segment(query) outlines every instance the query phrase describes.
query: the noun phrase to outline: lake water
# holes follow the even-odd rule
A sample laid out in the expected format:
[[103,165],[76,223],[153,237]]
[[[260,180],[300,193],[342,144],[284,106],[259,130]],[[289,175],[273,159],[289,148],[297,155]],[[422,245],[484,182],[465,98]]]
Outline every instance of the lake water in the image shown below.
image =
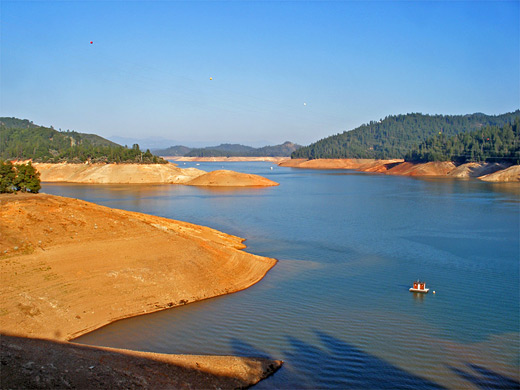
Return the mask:
[[[245,291],[161,312],[117,322],[76,340],[82,343],[165,353],[265,356],[286,361],[283,368],[254,388],[400,388],[518,388],[520,360],[519,268],[520,250],[520,186],[516,184],[491,184],[473,180],[421,179],[364,174],[347,171],[320,171],[283,168],[266,163],[201,163],[197,168],[212,170],[224,168],[263,175],[280,183],[276,188],[218,190],[174,185],[99,185],[43,184],[43,192],[78,198],[112,207],[142,212],[204,225],[245,238],[248,252],[280,259],[278,263],[261,282]],[[408,289],[417,278],[426,281],[431,290],[427,295],[411,294]]]

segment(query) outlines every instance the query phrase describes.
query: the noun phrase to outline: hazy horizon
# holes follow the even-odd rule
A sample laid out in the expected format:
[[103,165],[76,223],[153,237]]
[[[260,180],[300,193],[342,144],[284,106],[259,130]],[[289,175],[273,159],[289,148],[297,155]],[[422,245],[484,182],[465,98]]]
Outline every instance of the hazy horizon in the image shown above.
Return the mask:
[[469,114],[477,112],[494,115],[515,111],[520,101],[519,1],[485,2],[262,2],[88,2],[36,2],[2,1],[0,82],[1,86],[0,116],[13,116],[58,129],[97,134],[106,138],[150,139],[161,138],[183,145],[216,145],[230,142],[253,146],[274,145],[289,141],[304,145],[387,116],[415,112],[426,114]]

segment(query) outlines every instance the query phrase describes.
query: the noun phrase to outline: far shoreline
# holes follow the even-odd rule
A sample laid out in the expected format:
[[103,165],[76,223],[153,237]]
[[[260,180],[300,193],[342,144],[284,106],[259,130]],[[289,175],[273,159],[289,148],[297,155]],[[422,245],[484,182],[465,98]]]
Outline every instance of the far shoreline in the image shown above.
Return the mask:
[[242,157],[238,156],[232,157],[196,157],[174,156],[160,156],[164,159],[169,161],[182,162],[270,162],[278,164],[291,159],[290,157]]
[[280,166],[301,169],[330,170],[338,169],[352,170],[365,173],[376,173],[390,175],[417,177],[469,178],[489,182],[513,182],[515,183],[520,182],[520,165],[514,165],[502,163],[469,163],[456,165],[452,162],[438,162],[416,163],[406,162],[402,159],[379,160],[373,159],[291,159],[277,164]]

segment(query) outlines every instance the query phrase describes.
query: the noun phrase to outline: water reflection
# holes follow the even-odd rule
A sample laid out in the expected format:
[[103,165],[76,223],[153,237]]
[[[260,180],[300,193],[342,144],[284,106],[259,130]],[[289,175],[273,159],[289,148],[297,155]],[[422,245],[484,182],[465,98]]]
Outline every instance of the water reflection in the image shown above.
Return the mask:
[[412,292],[413,298],[416,303],[423,303],[425,298],[425,295],[427,294],[422,293]]

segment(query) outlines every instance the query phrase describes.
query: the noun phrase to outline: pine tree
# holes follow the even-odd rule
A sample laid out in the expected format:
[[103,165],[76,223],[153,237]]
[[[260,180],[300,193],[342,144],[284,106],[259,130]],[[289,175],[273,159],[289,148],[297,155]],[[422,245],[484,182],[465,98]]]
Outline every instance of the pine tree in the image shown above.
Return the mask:
[[10,193],[15,191],[14,185],[16,176],[16,172],[14,166],[10,161],[6,161],[0,160],[0,193]]
[[24,192],[38,193],[41,188],[40,179],[40,173],[34,168],[30,162],[27,164],[23,164],[17,165],[17,175],[14,183],[16,188],[21,191]]

